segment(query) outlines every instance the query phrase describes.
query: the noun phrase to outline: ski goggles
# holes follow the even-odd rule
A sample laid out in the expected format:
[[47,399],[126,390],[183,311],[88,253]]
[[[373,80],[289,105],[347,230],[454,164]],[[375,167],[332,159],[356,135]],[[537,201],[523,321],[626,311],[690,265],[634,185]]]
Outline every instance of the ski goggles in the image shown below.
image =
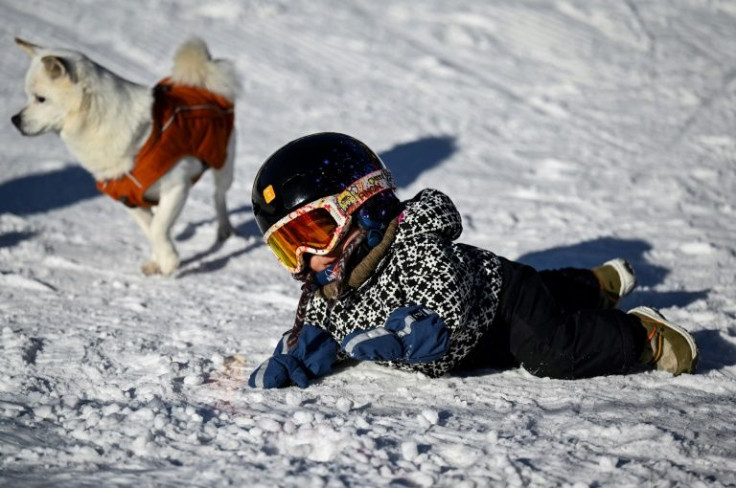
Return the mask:
[[322,255],[330,253],[345,235],[350,226],[353,212],[369,199],[378,193],[395,188],[390,172],[385,169],[378,169],[353,182],[341,193],[325,197],[302,206],[288,214],[270,227],[264,234],[264,240],[281,264],[293,274],[302,271],[304,266],[303,255],[307,253]]

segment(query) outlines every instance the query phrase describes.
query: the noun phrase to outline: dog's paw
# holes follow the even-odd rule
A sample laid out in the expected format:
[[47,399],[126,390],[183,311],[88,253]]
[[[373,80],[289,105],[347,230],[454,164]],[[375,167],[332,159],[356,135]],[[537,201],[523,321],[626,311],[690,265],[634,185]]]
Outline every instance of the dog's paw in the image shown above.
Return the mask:
[[159,265],[161,274],[168,276],[178,269],[180,262],[179,258],[177,254],[171,254],[171,255],[164,257],[159,260]]
[[158,275],[156,274],[161,274],[161,269],[158,263],[154,261],[151,261],[144,264],[141,268],[142,273],[147,276]]

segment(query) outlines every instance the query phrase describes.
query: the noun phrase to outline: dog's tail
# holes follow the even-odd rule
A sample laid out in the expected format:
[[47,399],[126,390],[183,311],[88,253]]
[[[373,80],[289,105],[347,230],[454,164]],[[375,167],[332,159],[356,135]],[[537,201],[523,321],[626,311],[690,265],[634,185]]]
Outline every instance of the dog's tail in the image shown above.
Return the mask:
[[212,59],[207,46],[202,39],[194,37],[181,44],[174,57],[174,64],[171,77],[173,82],[189,85],[200,86],[223,96],[231,101],[235,99],[240,90],[240,82],[233,64],[229,60]]

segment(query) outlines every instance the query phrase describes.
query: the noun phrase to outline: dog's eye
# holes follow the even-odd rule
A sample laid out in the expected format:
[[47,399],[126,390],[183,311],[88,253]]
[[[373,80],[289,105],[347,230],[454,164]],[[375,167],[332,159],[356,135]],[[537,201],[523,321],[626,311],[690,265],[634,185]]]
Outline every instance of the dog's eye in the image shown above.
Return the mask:
[[38,95],[35,95],[35,100],[39,103],[44,103],[46,100],[46,98],[42,96]]

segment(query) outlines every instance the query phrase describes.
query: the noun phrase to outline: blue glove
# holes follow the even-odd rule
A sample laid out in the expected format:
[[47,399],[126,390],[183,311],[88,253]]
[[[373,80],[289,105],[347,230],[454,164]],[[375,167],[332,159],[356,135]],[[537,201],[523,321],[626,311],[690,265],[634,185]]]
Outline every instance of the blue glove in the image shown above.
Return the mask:
[[372,328],[366,330],[360,329],[356,330],[347,335],[343,340],[341,345],[344,350],[350,357],[360,360],[398,360],[403,357],[404,349],[398,336],[390,331],[383,327]]
[[301,362],[292,356],[285,354],[279,354],[268,359],[259,366],[251,375],[248,382],[249,387],[257,388],[278,388],[292,382],[303,388],[307,388],[309,380],[306,372]]
[[[336,360],[339,347],[337,343],[328,332],[318,327],[306,324],[302,328],[296,346],[292,351],[288,351],[288,354],[297,358],[303,364],[311,378],[317,378],[328,374],[332,371],[332,367]],[[274,353],[282,352],[286,349],[284,345],[289,337],[285,335]]]
[[361,360],[387,360],[411,363],[423,363],[433,361],[443,356],[449,348],[450,342],[450,333],[439,315],[421,306],[412,306],[398,308],[390,314],[384,326],[366,330],[357,330],[347,335],[342,342],[342,347],[349,356]]
[[273,356],[260,365],[251,375],[248,383],[250,387],[267,388],[275,388],[285,386],[293,382],[302,388],[306,388],[310,378],[316,378],[330,373],[337,356],[338,346],[336,341],[326,331],[306,323],[301,330],[295,347],[290,351],[287,345],[289,333],[285,334],[276,346]]

